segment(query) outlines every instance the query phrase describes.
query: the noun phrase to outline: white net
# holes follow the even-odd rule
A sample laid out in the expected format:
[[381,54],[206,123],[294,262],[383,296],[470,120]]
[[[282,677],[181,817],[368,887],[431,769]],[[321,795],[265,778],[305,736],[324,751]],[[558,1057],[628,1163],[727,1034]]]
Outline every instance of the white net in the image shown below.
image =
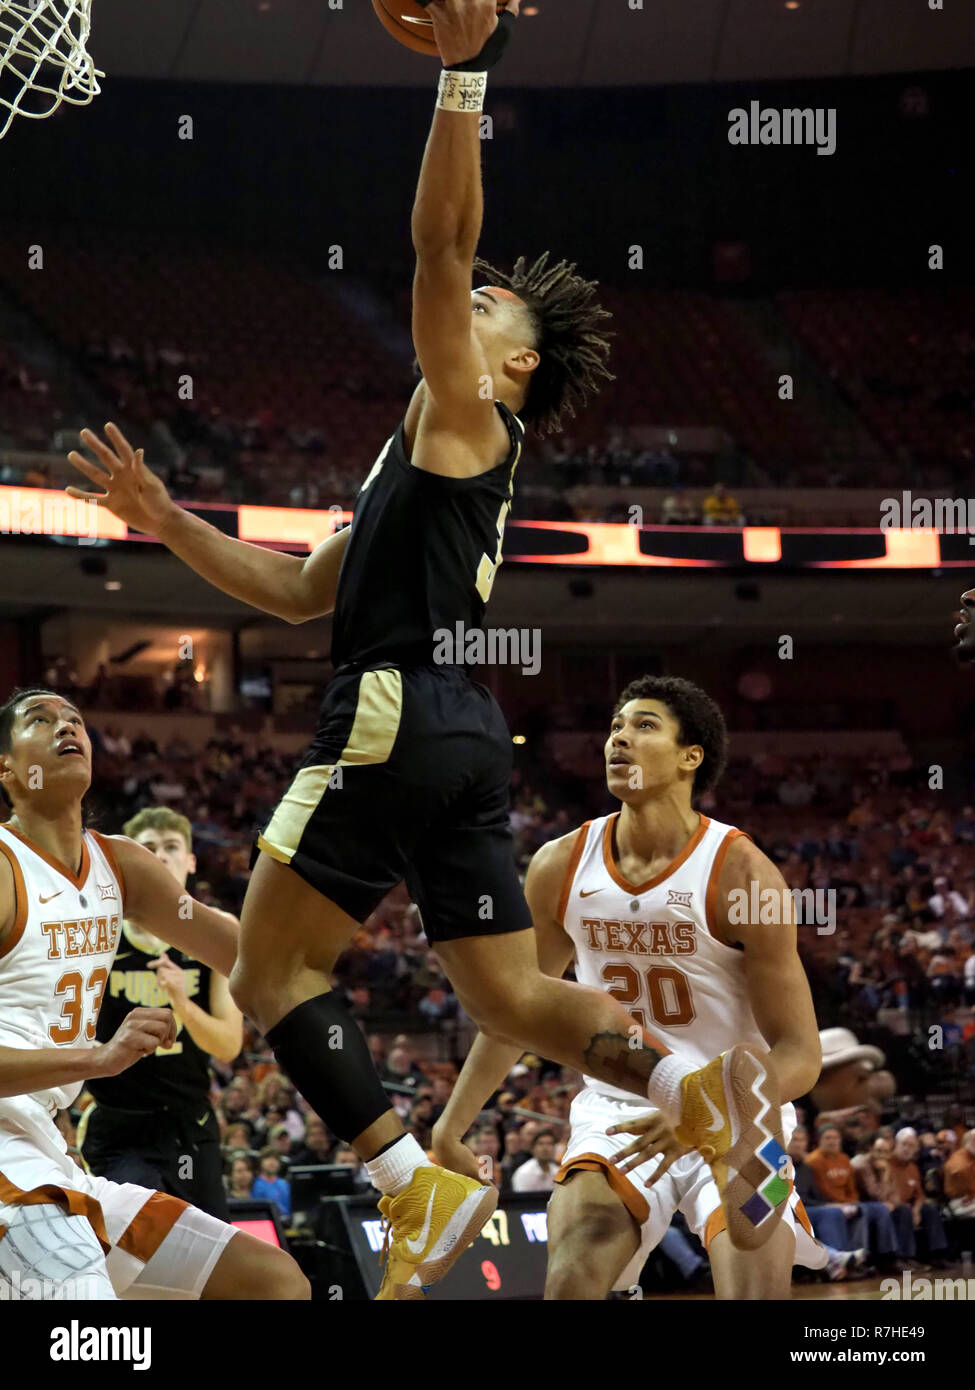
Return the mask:
[[51,115],[62,102],[86,106],[100,90],[97,79],[105,74],[95,68],[86,47],[90,29],[91,0],[0,0],[0,139],[4,136],[16,115],[38,119]]

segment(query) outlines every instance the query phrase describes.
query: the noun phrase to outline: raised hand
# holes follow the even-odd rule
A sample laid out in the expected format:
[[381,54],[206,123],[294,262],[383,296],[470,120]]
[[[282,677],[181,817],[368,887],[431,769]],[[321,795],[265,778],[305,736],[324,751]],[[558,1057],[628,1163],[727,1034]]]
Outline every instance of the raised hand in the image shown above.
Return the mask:
[[115,424],[109,422],[105,427],[106,441],[101,440],[93,430],[81,430],[81,440],[96,456],[100,463],[94,464],[77,451],[70,451],[68,461],[93,483],[105,489],[103,493],[87,491],[75,486],[65,488],[70,496],[104,506],[126,524],[139,531],[158,536],[166,520],[177,508],[160,479],[145,465],[142,450],[134,451],[125,437]]
[[[479,54],[497,26],[497,0],[432,0],[425,11],[430,18],[442,62],[445,67],[470,59]],[[520,0],[509,0],[505,8],[517,17],[519,11]]]

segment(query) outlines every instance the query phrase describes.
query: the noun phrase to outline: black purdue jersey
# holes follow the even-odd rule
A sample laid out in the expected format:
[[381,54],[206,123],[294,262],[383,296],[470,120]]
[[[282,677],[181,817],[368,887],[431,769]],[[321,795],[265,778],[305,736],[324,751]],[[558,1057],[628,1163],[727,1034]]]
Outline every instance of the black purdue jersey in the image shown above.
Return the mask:
[[[123,1110],[192,1109],[196,1115],[209,1104],[209,1055],[194,1042],[185,1026],[177,1022],[178,1036],[171,1049],[158,1048],[116,1076],[93,1079],[85,1085],[99,1104]],[[147,963],[156,957],[133,944],[123,922],[123,932],[99,1013],[96,1032],[98,1042],[107,1042],[117,1031],[127,1014],[136,1006],[165,1007],[170,1001]],[[187,997],[209,1013],[211,968],[170,946],[165,949],[169,958],[186,972]]]
[[459,622],[467,630],[479,630],[501,555],[504,527],[513,497],[513,481],[526,433],[523,423],[500,401],[494,402],[508,429],[511,447],[505,462],[475,477],[453,478],[413,467],[404,450],[405,416],[386,444],[356,497],[350,536],[340,572],[333,623],[332,660],[336,670],[389,663],[400,667],[433,665],[436,630],[447,630],[453,635]]

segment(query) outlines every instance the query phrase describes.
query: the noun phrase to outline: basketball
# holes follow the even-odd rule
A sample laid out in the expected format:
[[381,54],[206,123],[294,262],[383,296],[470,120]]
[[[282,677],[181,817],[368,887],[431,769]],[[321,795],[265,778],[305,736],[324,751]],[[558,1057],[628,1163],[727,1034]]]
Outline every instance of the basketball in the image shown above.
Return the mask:
[[[423,6],[413,0],[372,0],[375,11],[386,30],[400,43],[414,51],[432,56],[439,56],[431,21]],[[500,15],[505,6],[499,2],[497,9]]]

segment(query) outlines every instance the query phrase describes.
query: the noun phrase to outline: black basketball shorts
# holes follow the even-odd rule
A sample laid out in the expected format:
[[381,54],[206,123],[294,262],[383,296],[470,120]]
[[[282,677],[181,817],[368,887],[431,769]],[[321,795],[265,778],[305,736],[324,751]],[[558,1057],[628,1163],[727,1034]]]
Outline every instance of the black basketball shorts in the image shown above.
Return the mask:
[[515,865],[509,817],[509,782],[512,766],[512,740],[500,709],[490,692],[456,667],[380,668],[336,676],[327,687],[318,731],[288,790],[256,843],[261,852],[288,866],[357,921],[363,922],[392,888],[403,880],[418,908],[429,942],[525,930],[532,924]]

